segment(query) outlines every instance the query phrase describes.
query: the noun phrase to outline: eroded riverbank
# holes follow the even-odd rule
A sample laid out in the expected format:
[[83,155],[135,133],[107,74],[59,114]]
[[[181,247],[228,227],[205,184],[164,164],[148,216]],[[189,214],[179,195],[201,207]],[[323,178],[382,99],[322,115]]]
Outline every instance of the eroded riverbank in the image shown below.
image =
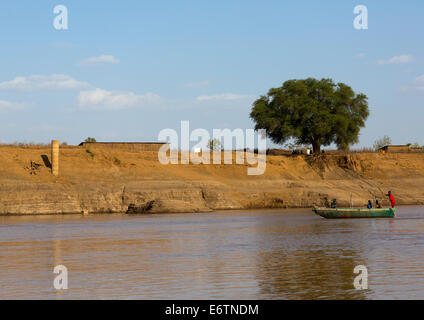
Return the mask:
[[200,212],[235,209],[274,208],[297,208],[323,204],[335,197],[341,206],[350,204],[350,195],[353,194],[354,205],[362,206],[375,196],[383,199],[385,191],[392,190],[399,204],[411,205],[424,204],[424,154],[358,154],[349,156],[329,155],[319,158],[300,156],[267,156],[266,174],[259,176],[247,176],[247,165],[161,165],[155,152],[135,152],[119,150],[96,149],[88,153],[83,147],[61,147],[60,156],[60,177],[53,177],[44,159],[50,155],[50,147],[28,147],[2,146],[0,150],[0,215],[37,214],[123,213],[132,208],[139,212],[159,213]]

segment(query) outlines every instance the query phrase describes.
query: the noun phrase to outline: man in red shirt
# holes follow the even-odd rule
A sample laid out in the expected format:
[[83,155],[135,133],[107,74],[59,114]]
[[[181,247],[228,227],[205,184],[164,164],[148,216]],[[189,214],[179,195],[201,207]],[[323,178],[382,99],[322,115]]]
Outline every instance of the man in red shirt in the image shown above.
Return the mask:
[[389,198],[391,205],[392,208],[396,207],[395,206],[395,200],[390,190],[387,195]]

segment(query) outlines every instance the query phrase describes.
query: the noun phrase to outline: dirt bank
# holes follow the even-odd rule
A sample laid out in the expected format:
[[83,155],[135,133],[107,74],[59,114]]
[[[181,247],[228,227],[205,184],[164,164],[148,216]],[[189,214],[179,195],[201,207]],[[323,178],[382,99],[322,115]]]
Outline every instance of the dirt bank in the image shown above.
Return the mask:
[[337,198],[340,205],[349,205],[351,192],[356,205],[365,205],[368,199],[372,199],[374,194],[381,199],[385,191],[392,190],[400,204],[424,204],[424,154],[359,154],[351,156],[328,155],[320,159],[302,156],[268,156],[266,173],[261,176],[247,176],[247,165],[160,165],[155,152],[134,152],[121,150],[117,151],[104,149],[91,150],[91,154],[81,147],[60,148],[60,177],[52,176],[49,169],[50,147],[27,147],[1,146],[0,151],[0,215],[15,214],[101,213],[132,212],[200,212],[225,209],[308,207],[324,204],[328,199]]

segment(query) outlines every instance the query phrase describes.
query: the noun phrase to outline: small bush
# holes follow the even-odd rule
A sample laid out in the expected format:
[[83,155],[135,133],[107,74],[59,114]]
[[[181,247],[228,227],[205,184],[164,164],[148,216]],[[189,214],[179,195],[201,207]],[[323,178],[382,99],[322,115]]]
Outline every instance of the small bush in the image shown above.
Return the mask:
[[94,158],[94,153],[91,153],[93,152],[89,149],[86,149],[86,152],[92,157],[90,158]]
[[408,145],[410,148],[417,149],[421,148],[418,142],[414,142],[416,143],[409,143]]
[[392,143],[392,141],[390,137],[386,135],[385,136],[381,138],[376,140],[374,144],[374,148],[375,150],[379,150],[381,148],[385,146],[393,144]]

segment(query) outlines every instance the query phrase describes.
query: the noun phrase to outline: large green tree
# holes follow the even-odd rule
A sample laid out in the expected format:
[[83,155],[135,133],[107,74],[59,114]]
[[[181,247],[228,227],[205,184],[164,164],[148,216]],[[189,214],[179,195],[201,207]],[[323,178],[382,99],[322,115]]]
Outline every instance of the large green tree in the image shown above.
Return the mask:
[[322,147],[334,143],[341,149],[347,149],[350,144],[357,143],[360,129],[365,126],[365,122],[369,114],[367,96],[363,94],[357,94],[347,85],[343,83],[335,83],[330,79],[318,79],[309,78],[304,80],[290,80],[285,82],[282,87],[270,89],[267,95],[262,96],[254,102],[250,116],[255,123],[255,130],[266,129],[268,135],[274,143],[282,144],[290,139],[295,139],[296,143],[312,145],[314,153],[319,153]]

